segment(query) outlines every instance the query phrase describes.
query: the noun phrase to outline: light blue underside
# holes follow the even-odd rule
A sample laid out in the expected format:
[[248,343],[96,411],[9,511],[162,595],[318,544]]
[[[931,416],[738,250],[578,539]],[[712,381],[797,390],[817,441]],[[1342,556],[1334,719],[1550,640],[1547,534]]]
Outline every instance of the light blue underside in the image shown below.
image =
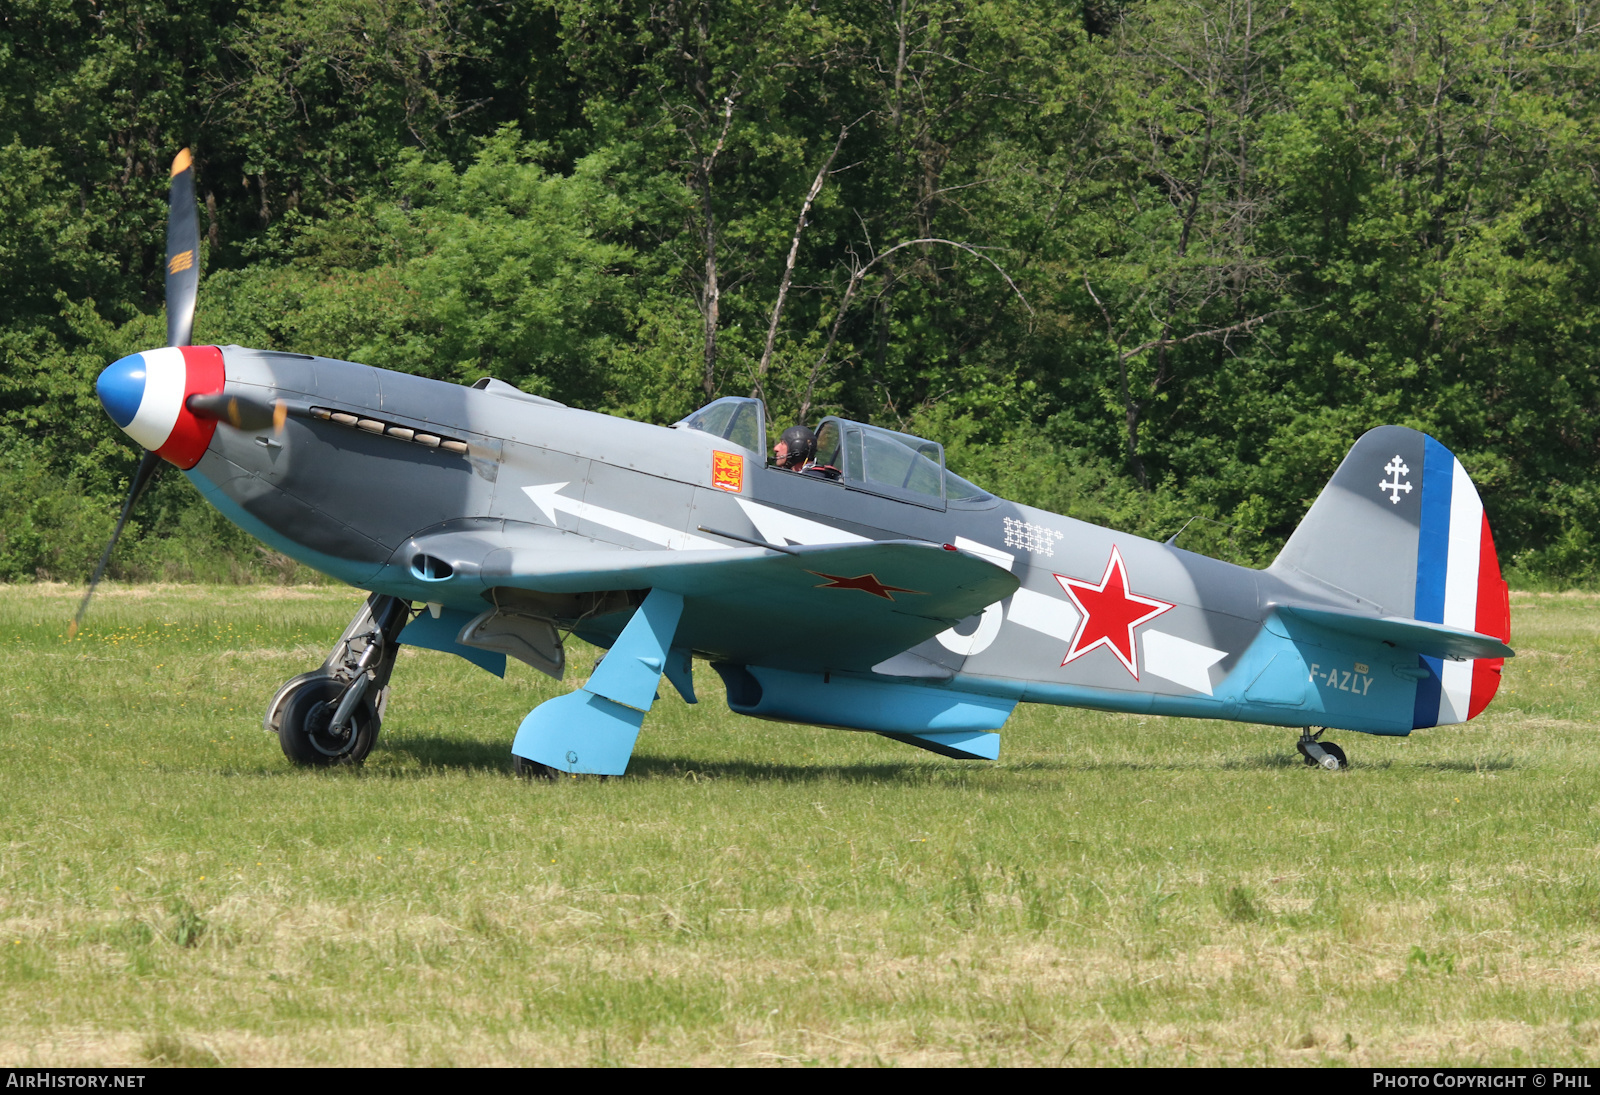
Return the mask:
[[999,756],[1000,729],[1015,707],[1016,699],[954,690],[946,687],[867,679],[845,674],[799,673],[765,667],[722,666],[718,669],[729,683],[728,704],[734,712],[754,717],[872,732],[943,755],[956,758],[994,760]]
[[997,760],[999,755],[1001,736],[998,732],[972,732],[959,731],[943,733],[904,734],[883,734],[883,736],[954,759]]
[[1014,708],[1016,700],[944,687],[864,679],[840,674],[820,675],[753,666],[747,670],[761,685],[761,698],[754,704],[738,705],[730,695],[730,706],[738,713],[774,719],[884,733],[922,734],[931,733],[976,733],[1000,730]]
[[[956,675],[948,686],[970,692],[1011,697],[1021,701],[1140,714],[1216,719],[1232,719],[1286,727],[1323,726],[1385,736],[1402,736],[1410,733],[1417,683],[1396,671],[1412,672],[1416,655],[1333,632],[1303,621],[1286,621],[1273,615],[1225,679],[1216,686],[1213,695],[1176,696],[1059,684]],[[1355,673],[1356,665],[1367,665],[1367,673]],[[1336,674],[1332,685],[1326,677],[1330,670]]]
[[398,643],[454,654],[498,677],[505,677],[507,660],[505,654],[466,646],[456,641],[456,636],[475,618],[473,614],[443,607],[437,620],[426,610],[406,626],[399,636]]

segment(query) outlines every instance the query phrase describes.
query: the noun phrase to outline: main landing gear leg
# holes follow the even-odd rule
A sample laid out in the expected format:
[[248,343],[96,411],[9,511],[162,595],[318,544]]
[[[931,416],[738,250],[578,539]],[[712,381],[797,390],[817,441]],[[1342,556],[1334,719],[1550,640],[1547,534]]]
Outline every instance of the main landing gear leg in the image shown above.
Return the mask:
[[398,650],[397,637],[409,619],[410,602],[373,593],[354,618],[319,669],[292,678],[281,687],[268,705],[263,728],[278,736],[284,753],[293,762],[302,766],[356,765],[362,762],[376,740],[388,695],[388,684]]
[[1319,740],[1326,729],[1318,729],[1314,735],[1310,727],[1305,727],[1296,746],[1308,766],[1319,766],[1332,772],[1349,766],[1343,749],[1330,741],[1326,742]]
[[522,721],[511,748],[518,773],[549,778],[559,774],[623,775],[644,717],[652,705],[683,607],[682,596],[657,588],[650,592],[583,689],[546,701]]

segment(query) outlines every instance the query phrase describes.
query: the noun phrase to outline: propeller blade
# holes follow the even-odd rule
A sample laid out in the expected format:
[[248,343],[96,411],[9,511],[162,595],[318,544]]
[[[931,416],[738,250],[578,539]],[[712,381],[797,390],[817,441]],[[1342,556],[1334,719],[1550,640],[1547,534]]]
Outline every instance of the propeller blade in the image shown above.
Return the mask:
[[177,156],[172,164],[167,241],[165,290],[168,322],[167,339],[170,346],[190,346],[196,300],[199,269],[199,235],[193,164],[189,150],[185,147]]
[[79,630],[92,596],[110,561],[114,548],[139,497],[152,480],[164,462],[154,451],[146,451],[136,471],[116,526],[90,581],[87,591],[68,630],[68,639],[75,638]]
[[282,401],[269,402],[242,395],[217,393],[190,395],[186,401],[187,409],[196,416],[224,422],[239,430],[259,430],[271,427],[274,432],[281,431],[287,412],[287,405]]

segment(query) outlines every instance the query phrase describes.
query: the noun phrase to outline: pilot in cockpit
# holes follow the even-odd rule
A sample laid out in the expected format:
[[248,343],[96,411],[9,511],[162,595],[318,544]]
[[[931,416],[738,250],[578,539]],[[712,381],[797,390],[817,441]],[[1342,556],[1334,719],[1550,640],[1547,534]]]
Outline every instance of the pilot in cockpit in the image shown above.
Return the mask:
[[817,463],[814,458],[817,450],[817,439],[813,431],[803,425],[795,425],[783,431],[774,447],[775,464],[779,468],[826,480],[839,480],[843,475],[838,468]]

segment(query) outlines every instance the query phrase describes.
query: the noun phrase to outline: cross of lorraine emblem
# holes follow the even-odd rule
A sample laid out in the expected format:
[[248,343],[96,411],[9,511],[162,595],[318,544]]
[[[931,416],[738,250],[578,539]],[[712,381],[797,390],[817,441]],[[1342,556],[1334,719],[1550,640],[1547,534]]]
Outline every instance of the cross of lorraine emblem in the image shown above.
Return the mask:
[[1409,475],[1409,469],[1398,454],[1382,469],[1391,475],[1391,480],[1379,482],[1380,490],[1391,492],[1391,503],[1397,504],[1402,491],[1408,493],[1413,489],[1413,485],[1400,477]]

